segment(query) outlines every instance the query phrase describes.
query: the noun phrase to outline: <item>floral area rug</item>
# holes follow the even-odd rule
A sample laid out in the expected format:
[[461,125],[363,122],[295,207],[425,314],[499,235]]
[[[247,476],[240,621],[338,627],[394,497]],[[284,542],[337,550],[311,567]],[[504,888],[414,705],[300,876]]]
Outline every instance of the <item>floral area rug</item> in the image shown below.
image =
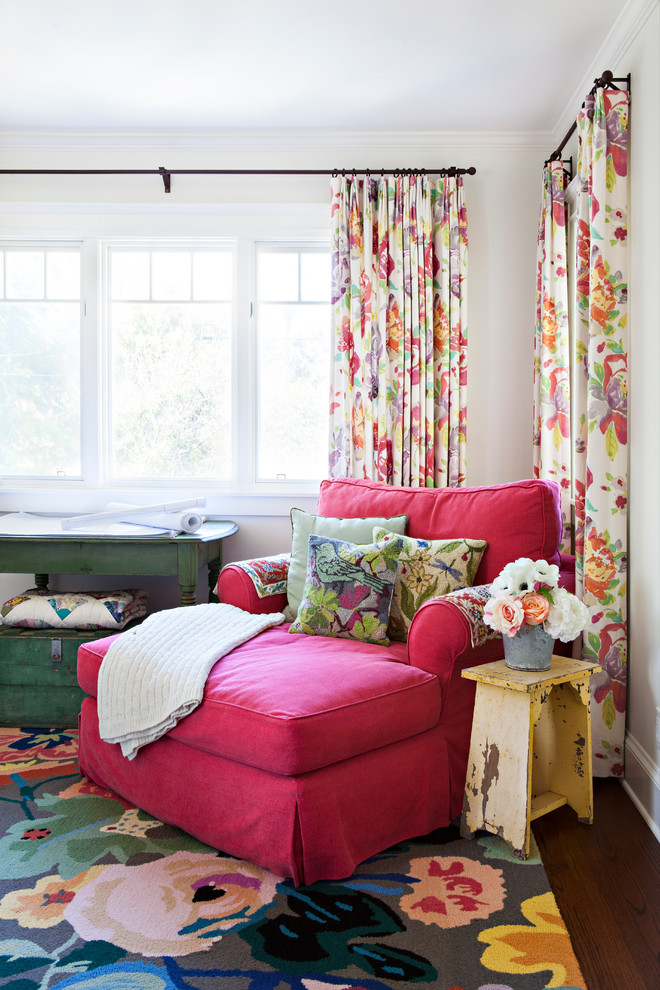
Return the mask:
[[496,836],[462,841],[455,826],[396,846],[362,864],[350,879],[299,887],[260,868],[211,849],[181,831],[165,825],[80,776],[76,763],[77,737],[72,731],[0,729],[0,987],[21,990],[74,987],[80,990],[359,990],[418,987],[439,990],[537,990],[586,987],[538,854],[521,863]]

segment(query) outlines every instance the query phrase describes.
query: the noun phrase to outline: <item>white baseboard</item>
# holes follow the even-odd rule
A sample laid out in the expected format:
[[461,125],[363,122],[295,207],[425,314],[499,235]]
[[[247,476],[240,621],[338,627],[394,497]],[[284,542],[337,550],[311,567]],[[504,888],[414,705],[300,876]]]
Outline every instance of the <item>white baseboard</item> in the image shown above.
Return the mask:
[[653,761],[633,736],[627,733],[625,751],[625,776],[622,782],[625,790],[656,837],[660,842],[660,769]]

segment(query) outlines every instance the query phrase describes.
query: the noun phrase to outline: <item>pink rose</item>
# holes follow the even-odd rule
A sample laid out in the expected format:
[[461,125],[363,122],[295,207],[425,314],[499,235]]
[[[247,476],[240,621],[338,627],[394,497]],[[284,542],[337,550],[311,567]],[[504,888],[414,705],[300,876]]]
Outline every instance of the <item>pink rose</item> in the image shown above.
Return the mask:
[[550,604],[547,598],[540,594],[534,592],[530,592],[522,597],[521,602],[526,622],[530,625],[539,625],[543,623],[548,616],[550,611]]
[[493,628],[501,632],[509,637],[513,637],[524,623],[525,615],[520,600],[506,593],[501,593],[487,602],[484,611],[484,621]]

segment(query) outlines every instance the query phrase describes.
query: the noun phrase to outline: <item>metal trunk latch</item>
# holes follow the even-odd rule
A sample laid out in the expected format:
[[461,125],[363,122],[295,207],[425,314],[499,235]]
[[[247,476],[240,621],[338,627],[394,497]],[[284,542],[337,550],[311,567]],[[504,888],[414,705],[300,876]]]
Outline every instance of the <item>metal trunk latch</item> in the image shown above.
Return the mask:
[[56,663],[62,661],[62,639],[51,639],[51,660]]

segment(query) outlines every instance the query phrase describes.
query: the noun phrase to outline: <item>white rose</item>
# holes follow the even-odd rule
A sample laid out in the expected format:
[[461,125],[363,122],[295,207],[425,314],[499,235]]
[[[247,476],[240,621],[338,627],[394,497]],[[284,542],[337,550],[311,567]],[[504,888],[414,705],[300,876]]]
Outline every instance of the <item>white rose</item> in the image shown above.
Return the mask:
[[586,626],[589,615],[589,610],[576,596],[570,593],[563,588],[558,588],[553,591],[553,603],[548,617],[544,623],[544,629],[551,636],[564,642],[570,642],[576,638]]

